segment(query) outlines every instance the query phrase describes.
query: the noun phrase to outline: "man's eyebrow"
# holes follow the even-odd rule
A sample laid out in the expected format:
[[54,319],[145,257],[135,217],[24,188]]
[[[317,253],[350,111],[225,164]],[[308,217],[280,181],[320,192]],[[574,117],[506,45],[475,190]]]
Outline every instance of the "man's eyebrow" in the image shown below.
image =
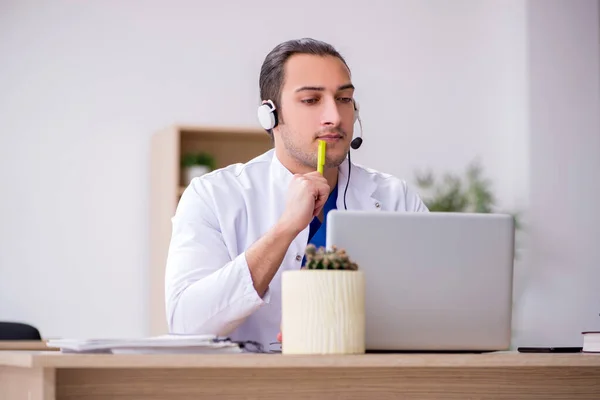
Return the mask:
[[[303,86],[295,90],[295,92],[308,91],[324,91],[325,89],[324,87],[320,86]],[[352,83],[349,83],[339,86],[337,90],[340,91],[348,89],[355,89],[354,85]]]
[[325,89],[324,87],[310,86],[304,86],[295,90],[295,92],[308,91],[324,91]]

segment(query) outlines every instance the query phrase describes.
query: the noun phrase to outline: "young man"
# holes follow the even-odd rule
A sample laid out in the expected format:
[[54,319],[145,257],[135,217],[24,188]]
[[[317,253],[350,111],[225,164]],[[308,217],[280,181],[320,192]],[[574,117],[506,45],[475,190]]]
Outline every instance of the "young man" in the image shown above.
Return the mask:
[[[285,42],[274,48],[264,60],[259,82],[262,105],[259,109],[259,121],[274,139],[274,149],[244,164],[232,165],[195,179],[184,192],[172,221],[173,229],[166,269],[166,303],[168,324],[172,333],[227,335],[235,340],[252,340],[267,346],[276,340],[280,327],[281,310],[280,275],[282,271],[301,268],[307,243],[325,246],[326,213],[335,208],[361,210],[390,210],[402,212],[428,211],[419,197],[407,187],[406,183],[392,176],[349,163],[348,157],[358,112],[349,68],[340,54],[330,45],[310,38]],[[317,171],[318,139],[327,142],[326,162],[323,175]]]

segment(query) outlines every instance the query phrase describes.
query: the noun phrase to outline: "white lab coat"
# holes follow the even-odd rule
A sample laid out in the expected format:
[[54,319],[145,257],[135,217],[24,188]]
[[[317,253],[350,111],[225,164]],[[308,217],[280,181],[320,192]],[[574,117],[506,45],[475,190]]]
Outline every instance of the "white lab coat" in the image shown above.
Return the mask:
[[[290,246],[263,299],[255,291],[245,257],[245,250],[274,225],[284,210],[287,190],[292,175],[281,163],[272,149],[245,164],[235,164],[194,179],[183,193],[172,221],[172,234],[166,268],[166,306],[168,326],[172,333],[205,334],[209,333],[230,337],[235,340],[252,340],[261,343],[267,351],[269,344],[275,342],[280,328],[281,310],[280,275],[282,271],[300,269],[308,239],[309,225],[300,233]],[[345,203],[350,210],[428,211],[416,193],[409,188],[405,182],[392,176],[353,164]],[[343,196],[348,174],[348,158],[339,168],[337,209],[344,210]]]

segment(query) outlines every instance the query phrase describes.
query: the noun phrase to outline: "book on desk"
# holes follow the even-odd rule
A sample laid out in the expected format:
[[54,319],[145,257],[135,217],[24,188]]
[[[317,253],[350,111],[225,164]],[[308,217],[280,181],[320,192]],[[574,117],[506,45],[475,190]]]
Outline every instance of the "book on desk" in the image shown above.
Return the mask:
[[600,353],[600,331],[586,331],[582,332],[583,338],[583,344],[582,351],[585,353]]

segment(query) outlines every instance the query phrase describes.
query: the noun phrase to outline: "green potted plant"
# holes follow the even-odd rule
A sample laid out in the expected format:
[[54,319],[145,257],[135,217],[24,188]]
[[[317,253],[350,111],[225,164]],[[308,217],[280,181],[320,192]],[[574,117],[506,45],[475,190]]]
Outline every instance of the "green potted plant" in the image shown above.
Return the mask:
[[216,169],[216,162],[214,158],[211,154],[204,152],[200,152],[198,153],[188,153],[183,156],[181,160],[181,166],[182,170],[181,179],[182,180],[181,185],[188,186],[192,179],[196,177],[199,177]]
[[290,270],[282,272],[282,354],[360,354],[365,352],[365,280],[363,272],[359,270],[357,264],[351,261],[345,250],[334,247],[328,250],[322,247],[317,248],[310,243],[306,249],[306,265],[299,270]]
[[[458,212],[485,213],[502,212],[496,208],[496,198],[492,189],[492,183],[483,176],[483,168],[480,161],[476,159],[467,166],[464,177],[453,173],[446,173],[440,177],[436,177],[431,170],[416,173],[416,184],[421,190],[423,201],[431,212]],[[516,230],[522,228],[519,213],[507,213],[514,217]]]

